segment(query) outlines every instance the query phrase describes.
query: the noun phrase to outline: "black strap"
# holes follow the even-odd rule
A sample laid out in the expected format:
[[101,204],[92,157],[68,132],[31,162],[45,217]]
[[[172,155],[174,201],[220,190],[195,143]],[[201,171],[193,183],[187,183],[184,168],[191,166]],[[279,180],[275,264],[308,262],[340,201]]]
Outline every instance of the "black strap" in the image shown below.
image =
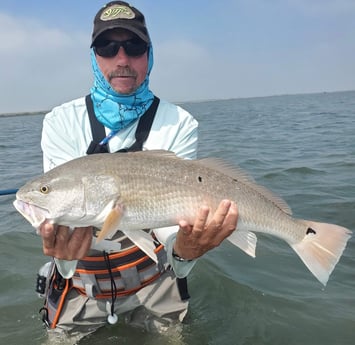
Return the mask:
[[[140,118],[137,127],[135,135],[136,142],[129,148],[125,148],[116,152],[141,151],[144,143],[148,137],[155,115],[157,109],[160,101],[158,97],[154,96],[154,99],[151,105],[148,109]],[[94,110],[93,103],[90,94],[85,97],[85,100],[87,108],[90,122],[92,134],[93,139],[88,148],[86,153],[89,154],[101,153],[105,153],[109,152],[106,144],[102,145],[99,144],[106,135],[104,126],[98,121],[95,115]]]
[[154,96],[154,99],[151,105],[145,113],[139,120],[135,134],[135,136],[136,142],[126,151],[140,151],[143,149],[143,145],[146,140],[147,139],[154,119],[156,111],[158,107],[160,101],[158,97]]
[[177,283],[178,289],[180,296],[181,300],[184,301],[188,300],[190,297],[188,290],[187,279],[186,277],[182,278],[177,278]]
[[87,108],[90,121],[92,134],[93,136],[93,140],[99,143],[106,135],[104,126],[100,123],[95,115],[93,104],[90,93],[89,95],[87,95],[85,99],[86,105]]
[[108,144],[100,145],[99,144],[100,142],[106,135],[104,126],[99,122],[95,115],[92,99],[90,94],[89,94],[85,97],[85,101],[89,117],[92,134],[93,139],[90,144],[88,148],[86,153],[89,154],[100,153],[104,153],[108,152],[107,145]]

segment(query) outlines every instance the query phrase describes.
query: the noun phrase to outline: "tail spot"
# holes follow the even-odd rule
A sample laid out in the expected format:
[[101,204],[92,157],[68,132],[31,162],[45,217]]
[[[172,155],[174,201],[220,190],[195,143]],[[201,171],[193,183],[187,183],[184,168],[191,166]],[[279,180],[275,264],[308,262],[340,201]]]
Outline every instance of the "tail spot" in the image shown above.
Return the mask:
[[315,236],[316,232],[314,229],[310,228],[308,228],[306,233],[307,235],[312,234],[314,234]]

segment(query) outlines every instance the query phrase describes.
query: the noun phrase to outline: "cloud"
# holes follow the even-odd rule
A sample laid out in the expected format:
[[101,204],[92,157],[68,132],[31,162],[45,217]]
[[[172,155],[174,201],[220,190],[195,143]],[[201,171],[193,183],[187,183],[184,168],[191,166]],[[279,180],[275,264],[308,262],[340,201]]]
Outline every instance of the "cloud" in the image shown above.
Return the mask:
[[246,75],[244,70],[245,64],[242,57],[234,52],[232,47],[227,55],[217,46],[205,46],[187,39],[177,39],[158,43],[156,50],[156,61],[154,69],[152,73],[152,89],[164,97],[172,101],[190,101],[210,99],[227,98],[246,95],[240,83],[240,78],[245,79]]
[[[355,10],[355,0],[240,0],[238,14],[227,18],[223,12],[223,19],[215,19],[219,29],[208,22],[191,21],[190,26],[184,27],[178,22],[162,31],[162,21],[156,20],[151,31],[153,37],[155,62],[151,77],[151,88],[159,97],[174,101],[178,101],[261,96],[284,93],[297,93],[354,89],[355,47],[353,43],[355,28],[351,15]],[[33,19],[14,17],[0,12],[0,73],[1,77],[0,90],[1,98],[0,113],[48,109],[63,102],[88,93],[92,83],[92,76],[89,53],[90,27],[86,31],[75,29],[75,23],[69,22],[59,28],[51,21],[44,23]]]
[[6,14],[0,14],[0,39],[2,43],[0,47],[0,74],[3,81],[0,85],[0,92],[2,99],[0,106],[0,113],[8,112],[27,111],[47,109],[58,103],[80,95],[88,90],[91,75],[89,60],[88,35],[78,32],[66,33],[55,28],[47,27],[36,21],[22,18],[14,18]]
[[170,98],[170,100],[187,100],[199,98],[203,93],[200,86],[203,85],[202,89],[209,86],[207,80],[212,62],[209,57],[209,55],[205,48],[191,41],[182,39],[177,39],[166,42],[160,42],[155,44],[154,49],[155,63],[151,78],[152,84],[152,89],[166,98]]
[[236,97],[243,97],[255,95],[256,88],[254,83],[248,81],[256,81],[255,70],[255,66],[247,60],[243,54],[238,54],[231,46],[227,55],[224,50],[221,50],[219,45],[213,46],[206,46],[188,39],[171,39],[168,41],[155,43],[155,65],[152,72],[151,81],[152,90],[163,97],[171,101],[191,101],[211,99],[222,99]]
[[306,50],[301,47],[279,47],[255,53],[255,49],[243,46],[229,47],[228,53],[216,46],[204,46],[190,40],[179,39],[156,43],[155,48],[155,64],[151,78],[153,91],[162,97],[174,101],[189,101],[211,99],[224,99],[228,98],[262,96],[290,93],[305,93],[353,89],[354,85],[353,77],[355,66],[353,62],[354,53],[352,48],[346,45],[347,38],[341,40],[313,42]]

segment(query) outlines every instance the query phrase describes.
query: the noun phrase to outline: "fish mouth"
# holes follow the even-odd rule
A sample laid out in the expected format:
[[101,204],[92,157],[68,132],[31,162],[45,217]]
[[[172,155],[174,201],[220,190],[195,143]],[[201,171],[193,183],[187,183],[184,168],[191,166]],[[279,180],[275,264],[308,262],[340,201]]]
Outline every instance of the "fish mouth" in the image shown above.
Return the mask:
[[22,201],[17,199],[13,203],[14,206],[19,213],[29,222],[30,222],[32,226],[38,230],[43,222],[47,219],[48,219],[50,215],[48,210],[27,202]]

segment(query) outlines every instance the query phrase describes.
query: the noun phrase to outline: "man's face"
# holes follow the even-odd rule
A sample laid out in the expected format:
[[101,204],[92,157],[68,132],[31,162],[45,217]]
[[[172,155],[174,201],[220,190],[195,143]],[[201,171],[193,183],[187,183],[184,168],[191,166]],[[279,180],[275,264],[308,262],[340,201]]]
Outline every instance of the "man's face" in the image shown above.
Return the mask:
[[[137,56],[128,56],[123,47],[120,47],[118,53],[112,57],[103,57],[96,53],[96,57],[98,65],[105,78],[116,92],[126,95],[132,94],[142,83],[146,77],[148,65],[148,56],[147,51],[141,55]],[[126,30],[118,29],[114,29],[103,33],[97,40],[100,41],[125,41],[136,37],[134,34]]]

